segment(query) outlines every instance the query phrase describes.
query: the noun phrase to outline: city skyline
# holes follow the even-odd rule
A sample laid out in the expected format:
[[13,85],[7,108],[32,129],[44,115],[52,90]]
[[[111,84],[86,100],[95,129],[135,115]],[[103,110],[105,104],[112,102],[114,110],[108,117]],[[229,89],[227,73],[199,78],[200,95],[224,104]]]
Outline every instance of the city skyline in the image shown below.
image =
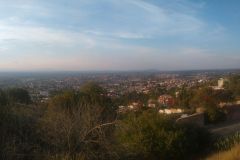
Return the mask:
[[236,0],[214,0],[210,1],[204,0],[173,0],[169,1],[163,0],[103,0],[99,1],[95,0],[55,0],[51,1],[43,0],[12,0],[6,1],[0,0],[0,71],[34,71],[38,70],[47,71],[57,71],[112,70],[147,70],[151,69],[162,70],[187,70],[210,69],[219,69],[240,68],[240,47],[238,43],[240,35],[240,12],[238,9],[240,6],[240,2]]

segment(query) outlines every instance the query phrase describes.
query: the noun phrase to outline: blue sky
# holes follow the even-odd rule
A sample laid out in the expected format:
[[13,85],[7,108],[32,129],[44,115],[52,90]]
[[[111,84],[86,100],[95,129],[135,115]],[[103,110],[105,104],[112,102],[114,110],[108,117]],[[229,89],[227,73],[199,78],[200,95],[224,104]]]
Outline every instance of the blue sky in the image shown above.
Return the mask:
[[240,68],[240,9],[240,0],[234,0],[8,0],[7,0],[0,0],[0,70],[17,70],[21,71],[34,70],[145,70],[149,69],[170,70],[201,69],[209,69]]

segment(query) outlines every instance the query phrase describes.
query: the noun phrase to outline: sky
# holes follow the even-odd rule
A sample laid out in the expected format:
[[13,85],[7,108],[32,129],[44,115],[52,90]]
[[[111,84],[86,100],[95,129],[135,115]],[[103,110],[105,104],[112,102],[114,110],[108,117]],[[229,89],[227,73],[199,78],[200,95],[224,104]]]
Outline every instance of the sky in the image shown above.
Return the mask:
[[162,70],[187,70],[210,69],[221,69],[240,68],[240,0],[0,0],[0,71],[84,71],[91,70],[96,71],[107,70],[111,71],[118,70],[147,70],[151,69]]

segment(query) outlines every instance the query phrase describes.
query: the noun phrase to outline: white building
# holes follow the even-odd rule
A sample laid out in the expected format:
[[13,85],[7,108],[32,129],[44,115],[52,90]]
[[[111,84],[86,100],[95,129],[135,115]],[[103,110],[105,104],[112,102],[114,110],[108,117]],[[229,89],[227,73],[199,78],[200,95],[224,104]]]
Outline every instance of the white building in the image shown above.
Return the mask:
[[182,113],[185,111],[182,109],[176,108],[172,108],[170,109],[160,109],[159,112],[161,114],[175,114]]
[[218,86],[219,88],[223,88],[224,87],[225,79],[221,78],[218,80]]
[[211,87],[215,90],[220,90],[224,89],[224,85],[226,81],[226,79],[222,78],[221,77],[218,81],[218,85],[217,86],[213,86]]

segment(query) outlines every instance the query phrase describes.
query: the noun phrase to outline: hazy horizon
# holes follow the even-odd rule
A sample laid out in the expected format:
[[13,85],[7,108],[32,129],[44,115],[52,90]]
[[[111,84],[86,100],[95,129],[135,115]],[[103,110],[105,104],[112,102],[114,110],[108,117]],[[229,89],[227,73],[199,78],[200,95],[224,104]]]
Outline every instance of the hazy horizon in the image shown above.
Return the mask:
[[46,0],[10,0],[6,1],[0,1],[0,72],[43,71],[101,71],[140,71],[149,70],[172,71],[197,70],[240,69],[240,48],[239,44],[240,36],[240,13],[239,9],[240,5],[240,1],[236,0],[213,0],[209,1],[205,0],[103,0],[54,0],[50,1]]
[[193,69],[189,68],[191,69],[168,70],[152,69],[133,70],[39,70],[41,69],[37,70],[0,70],[0,73],[110,73],[127,72],[164,72],[189,72],[194,71],[198,72],[207,71],[240,71],[240,68],[222,68],[216,69],[212,68],[208,69]]

